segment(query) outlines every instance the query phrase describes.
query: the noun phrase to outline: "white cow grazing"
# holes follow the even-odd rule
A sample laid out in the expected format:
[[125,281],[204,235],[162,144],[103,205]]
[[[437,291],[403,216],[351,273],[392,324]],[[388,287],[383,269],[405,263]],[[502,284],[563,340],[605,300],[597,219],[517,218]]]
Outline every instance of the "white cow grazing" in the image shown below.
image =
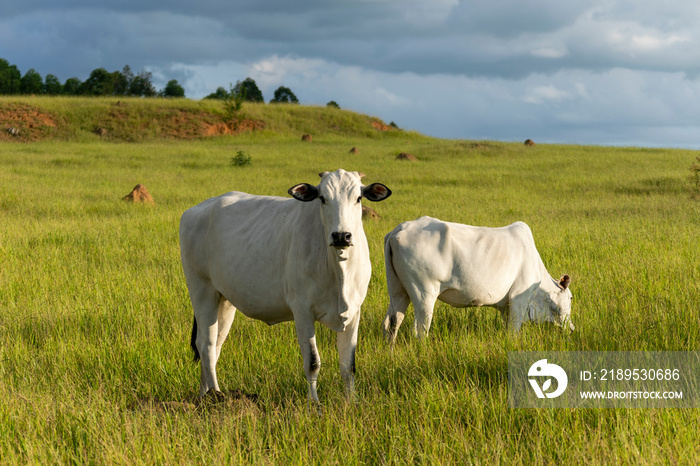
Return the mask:
[[430,328],[435,303],[437,299],[456,307],[490,306],[499,309],[510,330],[517,332],[527,320],[535,322],[549,321],[561,326],[568,322],[570,329],[575,329],[570,320],[572,294],[569,288],[570,278],[566,274],[558,281],[554,280],[547,271],[536,248],[531,231],[525,223],[517,222],[503,228],[485,228],[445,222],[429,217],[423,217],[416,220],[403,223],[385,236],[385,262],[390,304],[383,324],[385,337],[393,343],[410,301],[414,306],[414,333],[420,337],[427,335]]
[[309,398],[318,403],[316,387],[320,361],[316,345],[314,324],[316,320],[338,333],[337,342],[341,373],[348,396],[353,392],[356,347],[361,305],[365,298],[371,273],[369,251],[362,223],[361,198],[380,202],[392,193],[384,184],[361,185],[361,173],[339,170],[333,173],[323,172],[318,186],[302,183],[289,189],[290,198],[262,196],[233,192],[209,199],[183,213],[180,224],[181,259],[194,311],[194,320],[191,343],[196,358],[201,358],[200,397],[212,390],[215,397],[220,396],[215,367],[237,309],[247,316],[271,324],[294,320],[309,388]]

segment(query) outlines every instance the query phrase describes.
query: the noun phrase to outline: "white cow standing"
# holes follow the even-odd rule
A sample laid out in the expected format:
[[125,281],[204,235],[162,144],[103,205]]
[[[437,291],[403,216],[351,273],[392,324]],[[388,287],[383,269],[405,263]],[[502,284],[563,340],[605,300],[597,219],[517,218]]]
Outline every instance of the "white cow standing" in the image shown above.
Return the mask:
[[333,173],[323,172],[318,186],[302,183],[288,189],[294,199],[233,192],[209,199],[183,213],[180,224],[181,259],[194,311],[194,319],[191,343],[196,359],[201,358],[200,397],[212,391],[213,397],[221,397],[215,367],[237,309],[246,315],[272,325],[281,322],[294,320],[309,388],[309,398],[318,403],[316,384],[321,363],[316,344],[314,322],[318,321],[337,332],[340,369],[348,396],[353,392],[357,338],[361,305],[365,298],[371,273],[369,251],[362,224],[361,198],[378,201],[388,198],[392,191],[379,182],[364,187],[360,181],[362,173],[339,170]]
[[570,320],[572,295],[569,289],[570,279],[566,274],[558,281],[553,279],[547,271],[536,248],[530,228],[521,221],[502,228],[477,227],[445,222],[429,217],[423,217],[416,220],[403,223],[385,236],[385,262],[390,304],[383,324],[385,337],[393,344],[410,301],[414,306],[414,332],[418,337],[426,336],[430,328],[435,303],[437,299],[456,307],[490,306],[499,309],[510,330],[517,332],[525,321],[539,322],[548,321],[560,326],[568,323],[572,331],[574,327]]

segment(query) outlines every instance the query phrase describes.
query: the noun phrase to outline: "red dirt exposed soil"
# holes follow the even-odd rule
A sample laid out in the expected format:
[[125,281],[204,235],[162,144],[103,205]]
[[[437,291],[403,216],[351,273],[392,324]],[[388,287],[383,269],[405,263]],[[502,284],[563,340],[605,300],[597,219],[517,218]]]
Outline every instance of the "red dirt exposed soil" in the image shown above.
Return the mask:
[[202,136],[234,135],[249,131],[261,130],[265,128],[265,122],[263,121],[246,119],[242,119],[231,123],[215,122],[214,123],[202,122],[203,131]]
[[[75,121],[75,115],[48,112],[37,106],[24,103],[0,103],[0,141],[11,142],[28,142],[46,139],[69,140],[78,137],[81,132],[87,132],[107,141],[120,141],[133,142],[158,139],[169,139],[186,140],[227,135],[232,135],[265,129],[267,125],[265,121],[242,117],[228,121],[221,115],[198,109],[148,106],[133,105],[129,102],[120,101],[106,107],[97,105],[88,116],[80,121]],[[392,131],[396,129],[376,118],[371,118],[369,124],[376,130],[382,132]],[[332,127],[340,132],[341,128]]]
[[27,105],[15,104],[10,104],[0,107],[0,141],[30,141],[42,139],[45,135],[46,130],[57,126],[53,116],[41,112],[40,109]]
[[227,122],[220,116],[201,111],[177,109],[159,109],[155,111],[155,115],[145,118],[127,108],[125,104],[111,109],[108,113],[100,118],[99,127],[106,128],[105,139],[140,140],[149,138],[190,139],[226,135],[233,135],[265,128],[265,122],[243,118]]
[[396,160],[415,161],[419,160],[413,154],[407,153],[401,153],[397,155]]
[[389,131],[391,128],[387,125],[380,121],[375,121],[370,122],[372,126],[379,131]]
[[[138,109],[129,109],[129,104],[119,102],[103,112],[96,112],[86,130],[95,134],[106,140],[125,141],[137,141],[156,138],[177,139],[193,139],[206,137],[237,134],[264,129],[266,125],[264,121],[243,118],[227,122],[220,116],[202,111],[178,109],[164,109],[156,110],[154,115],[141,115]],[[71,137],[70,123],[30,105],[9,103],[0,105],[0,141],[15,142],[25,142],[51,138],[62,139]]]

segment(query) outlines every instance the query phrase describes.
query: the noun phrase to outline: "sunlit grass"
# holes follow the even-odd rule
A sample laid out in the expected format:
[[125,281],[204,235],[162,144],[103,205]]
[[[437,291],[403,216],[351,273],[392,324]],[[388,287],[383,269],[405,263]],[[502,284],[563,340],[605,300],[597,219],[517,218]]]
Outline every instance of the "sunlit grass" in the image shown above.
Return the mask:
[[[74,140],[0,144],[0,455],[3,463],[171,464],[176,463],[523,463],[696,463],[700,456],[697,447],[698,415],[696,410],[511,410],[507,403],[507,350],[695,350],[699,349],[700,206],[689,198],[684,184],[694,155],[687,151],[509,144],[489,142],[443,141],[406,133],[364,133],[346,121],[350,134],[324,126],[332,109],[285,106],[272,118],[269,106],[248,108],[251,118],[269,119],[269,127],[288,129],[204,140],[109,143],[86,133]],[[357,404],[345,404],[338,367],[334,333],[318,325],[318,343],[322,361],[319,390],[324,416],[307,407],[305,381],[292,323],[269,326],[237,315],[218,367],[222,388],[258,396],[203,410],[188,407],[198,387],[198,366],[191,362],[189,340],[192,312],[180,266],[177,230],[180,214],[195,203],[230,190],[284,196],[292,184],[318,181],[317,172],[341,167],[366,173],[365,182],[382,181],[395,192],[387,201],[372,205],[383,219],[365,222],[374,273],[363,309],[357,358]],[[568,336],[549,326],[526,325],[519,336],[509,336],[497,312],[489,308],[465,310],[438,304],[428,341],[416,341],[411,334],[411,309],[392,353],[385,347],[380,326],[388,304],[383,266],[383,236],[401,222],[425,215],[476,225],[501,226],[520,219],[530,224],[541,256],[552,275],[571,274],[576,332]],[[120,199],[138,183],[145,184],[157,203],[154,207],[130,205]],[[240,150],[251,156],[250,166],[232,167],[229,160]],[[419,162],[396,162],[397,152],[413,152]],[[40,104],[59,111],[63,100],[47,99]],[[311,144],[299,140],[302,131],[316,134]],[[81,104],[67,100],[77,116]]]

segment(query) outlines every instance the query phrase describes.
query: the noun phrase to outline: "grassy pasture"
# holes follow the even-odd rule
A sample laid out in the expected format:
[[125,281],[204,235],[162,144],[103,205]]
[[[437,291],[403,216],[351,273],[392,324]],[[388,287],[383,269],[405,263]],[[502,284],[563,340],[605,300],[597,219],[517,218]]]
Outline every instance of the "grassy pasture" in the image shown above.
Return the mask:
[[[74,110],[85,129],[29,143],[0,143],[0,454],[2,464],[100,463],[111,464],[274,463],[278,464],[543,463],[697,464],[700,459],[699,410],[572,409],[568,410],[511,410],[507,403],[507,350],[700,350],[700,205],[688,197],[688,170],[696,154],[678,150],[516,144],[438,140],[402,132],[381,133],[363,126],[367,119],[303,107],[250,106],[249,117],[267,121],[267,129],[237,136],[187,140],[163,139],[153,134],[134,144],[101,139],[90,132],[92,109]],[[349,405],[343,399],[333,332],[317,326],[322,365],[319,386],[323,417],[308,409],[301,358],[291,322],[271,327],[238,315],[217,367],[222,388],[247,393],[222,406],[193,408],[188,404],[198,389],[199,368],[191,360],[189,346],[192,312],[179,261],[177,229],[181,212],[204,199],[231,190],[283,196],[292,184],[317,181],[316,173],[341,167],[366,173],[366,182],[381,181],[395,192],[387,201],[372,206],[384,218],[365,222],[374,271],[363,312],[357,358],[358,403]],[[509,336],[496,311],[490,309],[458,310],[438,303],[429,340],[420,342],[410,336],[411,310],[391,354],[383,343],[380,325],[388,304],[383,263],[383,236],[400,222],[424,215],[475,225],[500,226],[519,220],[529,223],[544,261],[552,275],[571,274],[576,332],[567,336],[553,327],[526,325],[517,337]],[[130,205],[119,200],[138,182],[146,185],[156,201],[156,207]],[[68,120],[61,99],[31,102]],[[239,149],[253,157],[250,167],[233,167],[228,163]],[[412,152],[419,162],[395,162],[397,152]],[[300,132],[313,133],[313,144],[300,142]]]

